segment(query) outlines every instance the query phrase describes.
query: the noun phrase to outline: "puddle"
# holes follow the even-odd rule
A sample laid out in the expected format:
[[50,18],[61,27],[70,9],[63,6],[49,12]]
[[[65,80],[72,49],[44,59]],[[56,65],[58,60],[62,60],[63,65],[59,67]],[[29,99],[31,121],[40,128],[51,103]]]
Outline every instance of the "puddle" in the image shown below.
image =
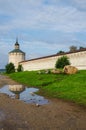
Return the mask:
[[42,96],[40,96],[34,93],[40,90],[36,88],[28,88],[22,85],[6,85],[1,88],[0,89],[0,93],[4,93],[8,95],[12,98],[13,98],[17,99],[22,100],[27,103],[32,103],[41,105],[49,103],[47,102],[49,101]]

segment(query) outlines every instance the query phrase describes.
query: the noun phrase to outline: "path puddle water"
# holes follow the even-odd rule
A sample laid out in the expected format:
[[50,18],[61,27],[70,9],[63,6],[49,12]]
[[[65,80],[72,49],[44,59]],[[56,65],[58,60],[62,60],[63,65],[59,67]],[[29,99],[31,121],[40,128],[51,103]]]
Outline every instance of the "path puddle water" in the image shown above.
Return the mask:
[[34,93],[40,90],[36,88],[31,87],[33,88],[28,88],[22,85],[6,85],[1,88],[0,89],[0,93],[4,93],[8,95],[12,98],[16,98],[17,99],[22,100],[27,103],[32,103],[41,105],[49,103],[47,102],[49,101],[42,96],[40,96]]

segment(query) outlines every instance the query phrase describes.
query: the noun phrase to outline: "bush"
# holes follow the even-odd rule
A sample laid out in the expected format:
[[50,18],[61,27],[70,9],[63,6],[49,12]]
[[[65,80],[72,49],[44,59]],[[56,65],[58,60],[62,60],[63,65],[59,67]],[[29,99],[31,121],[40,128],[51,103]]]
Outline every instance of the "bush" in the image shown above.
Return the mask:
[[6,70],[6,73],[9,74],[15,72],[15,67],[13,63],[10,63],[5,66]]
[[18,65],[17,71],[19,72],[23,71],[23,69],[22,65]]
[[63,56],[60,58],[58,58],[57,62],[56,60],[55,68],[64,68],[65,65],[70,65],[70,62],[68,57],[67,56]]

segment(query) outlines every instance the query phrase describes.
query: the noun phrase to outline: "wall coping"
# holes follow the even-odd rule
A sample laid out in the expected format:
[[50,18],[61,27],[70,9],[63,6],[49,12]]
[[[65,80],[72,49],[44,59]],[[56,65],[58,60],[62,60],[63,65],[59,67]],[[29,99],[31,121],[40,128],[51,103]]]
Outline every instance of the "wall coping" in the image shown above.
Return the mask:
[[19,62],[20,63],[24,63],[25,62],[37,60],[47,58],[58,56],[65,55],[69,54],[67,55],[72,54],[74,54],[79,52],[83,52],[86,51],[86,48],[83,49],[79,50],[78,50],[71,52],[58,53],[56,54],[46,56],[35,58],[32,59]]

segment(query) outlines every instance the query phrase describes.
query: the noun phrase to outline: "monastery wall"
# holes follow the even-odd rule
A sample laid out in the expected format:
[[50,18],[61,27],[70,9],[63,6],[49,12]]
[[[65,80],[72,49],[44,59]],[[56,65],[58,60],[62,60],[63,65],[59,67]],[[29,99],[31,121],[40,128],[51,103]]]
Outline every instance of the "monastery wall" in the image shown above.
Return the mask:
[[[42,58],[34,59],[26,61],[21,62],[20,64],[22,64],[24,71],[29,70],[27,71],[35,70],[50,69],[55,68],[55,64],[58,58],[62,57],[63,55],[52,55],[54,56],[49,56]],[[80,52],[76,52],[67,54],[68,53],[64,54],[65,56],[69,57],[69,59],[71,63],[71,65],[77,67],[79,70],[86,69],[86,51],[78,51]]]

